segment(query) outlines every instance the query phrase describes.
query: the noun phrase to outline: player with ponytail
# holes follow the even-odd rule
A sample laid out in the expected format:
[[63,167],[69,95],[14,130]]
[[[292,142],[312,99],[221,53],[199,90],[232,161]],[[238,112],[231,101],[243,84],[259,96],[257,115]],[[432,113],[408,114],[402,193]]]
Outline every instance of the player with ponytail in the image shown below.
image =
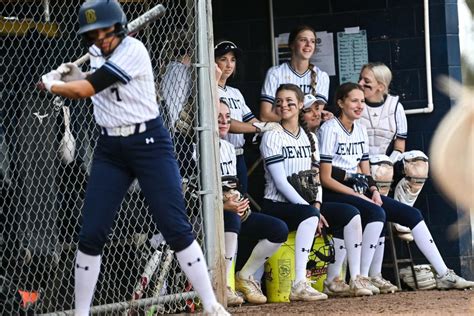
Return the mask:
[[[262,120],[267,121],[279,121],[279,117],[275,112],[274,103],[277,88],[282,84],[289,83],[295,84],[301,89],[304,94],[313,94],[322,108],[327,103],[330,80],[328,74],[309,61],[313,55],[316,47],[316,33],[314,29],[307,25],[299,25],[289,33],[288,45],[291,51],[291,60],[280,65],[270,68],[267,73],[261,92],[260,115]],[[324,111],[329,117],[332,117],[332,113]]]

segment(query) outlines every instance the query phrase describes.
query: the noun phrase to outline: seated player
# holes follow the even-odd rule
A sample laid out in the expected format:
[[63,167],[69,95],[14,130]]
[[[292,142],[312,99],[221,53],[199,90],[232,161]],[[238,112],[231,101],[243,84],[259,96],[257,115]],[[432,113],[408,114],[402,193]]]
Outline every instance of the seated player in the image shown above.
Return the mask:
[[[306,268],[309,254],[320,220],[321,190],[308,201],[289,183],[287,177],[299,172],[311,170],[316,167],[318,153],[317,153],[315,137],[301,126],[300,111],[303,106],[303,94],[297,85],[289,84],[283,84],[277,89],[275,99],[275,113],[279,116],[282,129],[264,133],[260,146],[260,150],[265,162],[265,189],[263,207],[263,212],[281,219],[286,222],[290,231],[296,231],[295,240],[295,279],[290,292],[290,301],[313,301],[327,299],[327,295],[316,290],[310,285],[306,278]],[[322,216],[321,223],[327,224]]]
[[[236,266],[235,285],[237,291],[241,292],[247,302],[257,304],[266,303],[267,299],[260,287],[253,277],[258,268],[262,266],[268,258],[272,256],[287,239],[288,233],[287,225],[280,219],[260,213],[250,211],[249,200],[238,191],[236,162],[237,160],[234,146],[224,139],[229,130],[231,120],[229,107],[222,98],[219,107],[218,122],[220,141],[220,166],[224,191],[224,218],[226,273],[228,277],[237,250],[238,262]],[[240,305],[244,301],[227,285],[227,299],[229,305]],[[246,240],[241,242],[241,238]]]
[[[378,219],[372,223],[365,225],[362,242],[361,274],[368,276],[370,266],[373,260],[376,247],[385,220],[399,223],[408,227],[412,230],[414,241],[433,267],[437,274],[436,281],[438,289],[461,289],[473,287],[474,283],[456,275],[453,270],[448,269],[436,246],[429,230],[419,210],[380,194],[375,182],[370,175],[368,159],[369,142],[366,130],[359,122],[365,105],[364,92],[362,87],[354,83],[346,83],[337,88],[335,96],[337,110],[336,117],[323,124],[319,131],[319,136],[321,152],[321,181],[325,191],[325,198],[330,201],[348,203],[357,207],[361,214],[363,222],[374,218]],[[346,171],[346,178],[360,169],[368,178],[368,189],[362,194],[353,190],[343,178],[336,178],[332,172],[333,166]],[[380,273],[371,278],[373,285],[378,286],[375,278],[383,279]]]

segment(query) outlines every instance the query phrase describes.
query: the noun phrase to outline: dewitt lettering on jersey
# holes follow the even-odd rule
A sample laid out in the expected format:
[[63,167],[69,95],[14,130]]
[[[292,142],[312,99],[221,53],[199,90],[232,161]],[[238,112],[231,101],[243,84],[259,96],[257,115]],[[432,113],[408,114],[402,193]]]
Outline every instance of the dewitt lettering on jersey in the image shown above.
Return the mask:
[[226,97],[228,98],[224,98],[228,105],[230,109],[241,109],[240,103],[240,99],[230,98]]
[[363,147],[364,141],[359,141],[361,142],[345,143],[338,143],[338,147],[336,153],[338,155],[344,156],[345,155],[356,155],[363,154]]
[[311,157],[311,146],[285,146],[282,148],[283,152],[283,157],[286,158],[304,158]]
[[221,170],[221,174],[224,175],[230,175],[230,173],[232,165],[232,160],[228,160],[230,161],[222,161],[220,162]]

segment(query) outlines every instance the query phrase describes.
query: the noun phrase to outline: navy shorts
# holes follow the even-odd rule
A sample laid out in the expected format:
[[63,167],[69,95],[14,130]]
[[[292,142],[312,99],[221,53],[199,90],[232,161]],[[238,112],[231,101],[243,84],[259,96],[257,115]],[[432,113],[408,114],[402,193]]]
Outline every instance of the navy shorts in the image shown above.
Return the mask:
[[284,221],[287,225],[290,231],[296,231],[300,223],[307,219],[307,218],[315,216],[320,217],[320,213],[318,209],[310,205],[296,204],[285,202],[276,202],[268,199],[264,199],[263,204],[262,213],[272,216],[276,217]]
[[166,240],[175,251],[179,251],[188,247],[194,240],[194,236],[186,215],[181,186],[181,179],[170,136],[168,131],[163,125],[162,119],[159,117],[146,123],[146,131],[142,133],[136,133],[126,137],[101,135],[95,150],[92,167],[83,208],[83,223],[79,238],[79,249],[83,252],[90,255],[99,255],[104,247],[121,203],[133,179],[137,178],[155,223]]
[[342,203],[351,205],[356,208],[360,212],[363,227],[372,222],[385,222],[386,219],[385,212],[382,207],[358,197],[346,194],[337,193],[326,189],[323,195],[323,204],[327,202],[338,203]]
[[241,228],[238,240],[238,250],[236,262],[236,271],[240,271],[247,261],[256,245],[260,240],[267,239],[271,242],[276,243],[282,243],[286,241],[289,232],[287,226],[284,221],[272,216],[257,212],[252,212],[250,216],[241,224]]
[[330,202],[324,202],[321,206],[320,211],[328,223],[329,227],[326,229],[328,233],[333,235],[333,237],[337,238],[342,239],[344,238],[343,234],[343,230],[346,225],[351,221],[354,216],[359,215],[359,210],[355,207],[351,205],[342,203]]

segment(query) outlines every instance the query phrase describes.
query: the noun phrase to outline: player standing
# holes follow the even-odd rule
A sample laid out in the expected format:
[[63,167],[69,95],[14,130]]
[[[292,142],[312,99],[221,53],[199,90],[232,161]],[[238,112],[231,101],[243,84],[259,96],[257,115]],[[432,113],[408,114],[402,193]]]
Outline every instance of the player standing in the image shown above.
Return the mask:
[[[327,295],[316,290],[309,284],[306,278],[306,268],[308,257],[319,222],[320,215],[318,208],[321,202],[321,189],[314,205],[310,205],[293,187],[288,181],[287,177],[304,170],[309,170],[313,168],[318,154],[315,141],[315,136],[311,134],[300,125],[300,111],[303,106],[303,94],[297,85],[291,84],[283,84],[276,90],[276,114],[280,119],[283,130],[266,132],[263,136],[260,147],[261,152],[265,162],[265,188],[263,206],[263,212],[281,219],[286,222],[290,231],[296,231],[295,242],[295,279],[290,292],[290,300],[297,300],[310,301],[327,299]],[[321,217],[321,223],[328,224]]]
[[137,178],[148,203],[156,225],[176,254],[181,267],[199,295],[206,313],[228,315],[224,308],[217,302],[210,282],[206,263],[201,249],[195,239],[186,216],[178,168],[169,134],[164,126],[158,110],[151,62],[146,48],[139,40],[126,36],[126,16],[117,0],[92,0],[84,3],[79,10],[79,34],[90,50],[92,74],[86,75],[71,62],[41,77],[46,89],[51,93],[74,99],[91,97],[94,105],[94,116],[102,131],[95,152],[83,209],[83,224],[80,234],[75,266],[75,315],[88,315],[100,269],[101,254],[121,202],[133,179]]
[[[325,189],[325,200],[351,204],[358,208],[362,216],[362,220],[365,225],[362,242],[361,274],[367,277],[382,228],[386,216],[387,221],[396,222],[409,227],[412,231],[416,244],[437,272],[436,282],[439,289],[460,289],[473,287],[474,283],[457,276],[454,271],[447,268],[439,252],[419,210],[380,194],[376,185],[370,174],[368,155],[369,142],[366,129],[358,122],[365,106],[364,91],[360,85],[353,83],[345,83],[338,88],[335,95],[337,110],[336,117],[322,125],[319,131],[319,135],[321,155],[321,180]],[[369,179],[369,187],[365,194],[361,194],[355,191],[342,179],[334,179],[332,172],[332,165],[346,171],[346,176],[351,173],[356,173],[358,167]],[[387,282],[380,274],[371,278],[372,284],[377,287],[381,284],[388,286]]]
[[[229,198],[224,198],[224,219],[226,271],[227,277],[238,248],[236,268],[235,283],[236,290],[242,293],[246,301],[256,304],[266,303],[267,299],[262,292],[260,287],[253,277],[258,268],[263,265],[268,258],[272,256],[287,239],[288,233],[288,227],[283,221],[277,218],[260,213],[250,212],[248,199],[242,197],[239,192],[238,196],[231,194]],[[224,184],[224,177],[236,177],[237,173],[236,166],[236,156],[234,146],[224,139],[228,132],[231,124],[231,118],[229,106],[222,99],[219,108],[218,123],[220,139],[220,166]],[[227,292],[228,304],[237,305],[242,304],[242,299],[234,293],[228,285]]]
[[243,133],[259,133],[271,130],[275,128],[279,128],[279,125],[272,122],[266,123],[262,123],[256,118],[247,105],[242,94],[238,89],[227,85],[227,81],[235,74],[237,60],[241,57],[242,51],[233,42],[221,39],[215,47],[214,51],[215,61],[217,65],[223,73],[218,81],[218,90],[219,96],[229,106],[231,118],[230,132],[224,138],[233,145],[234,145],[237,157],[237,173],[243,192],[247,192],[248,183],[247,174],[247,169],[244,157],[244,148],[245,141]]
[[281,84],[290,83],[294,84],[300,87],[304,94],[313,94],[321,105],[327,104],[329,87],[330,82],[328,74],[320,69],[316,66],[310,63],[310,59],[314,53],[316,45],[316,32],[312,27],[305,25],[301,25],[292,30],[289,36],[288,45],[291,50],[291,60],[278,66],[274,66],[268,70],[261,92],[260,115],[262,120],[267,121],[279,121],[279,117],[275,112],[273,105],[275,101],[276,90]]

